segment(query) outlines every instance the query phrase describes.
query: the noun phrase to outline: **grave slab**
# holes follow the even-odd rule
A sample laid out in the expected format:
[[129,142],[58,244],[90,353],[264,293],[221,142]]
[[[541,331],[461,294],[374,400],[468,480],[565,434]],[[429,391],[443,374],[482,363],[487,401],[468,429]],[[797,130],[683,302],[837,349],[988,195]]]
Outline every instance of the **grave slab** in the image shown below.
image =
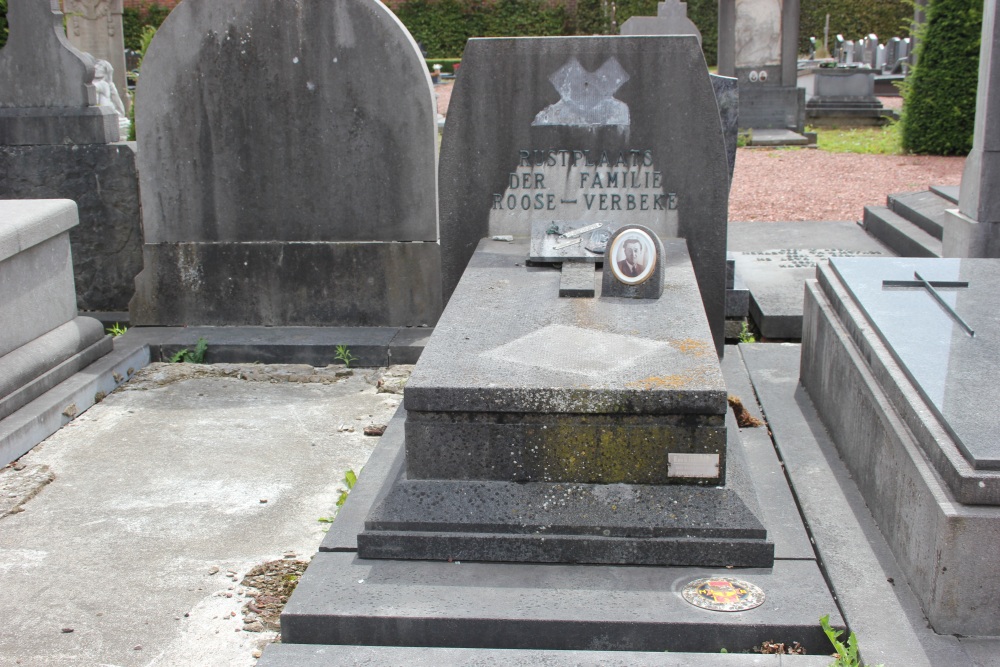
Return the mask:
[[576,650],[717,651],[743,651],[765,640],[798,641],[807,646],[826,646],[816,618],[830,612],[833,624],[842,624],[814,561],[778,560],[773,569],[723,570],[728,576],[738,576],[762,587],[767,597],[762,606],[750,611],[722,613],[695,608],[683,600],[679,592],[689,581],[719,573],[713,569],[609,566],[472,563],[435,563],[420,561],[364,560],[351,553],[318,553],[282,614],[282,639],[288,643]]
[[[915,261],[907,258],[895,258],[877,262],[847,261],[837,258],[831,266],[908,377],[953,438],[967,460],[976,471],[1000,470],[1000,444],[995,438],[1000,419],[989,407],[998,403],[1000,391],[993,378],[982,372],[983,363],[1000,356],[1000,304],[994,288],[1000,278],[1000,267],[996,263],[956,260]],[[923,277],[948,305],[935,303],[930,289],[916,284],[915,273]],[[974,329],[970,332],[960,324],[959,318]],[[906,283],[910,285],[886,285],[885,281]]]
[[797,339],[801,337],[803,286],[805,281],[813,276],[816,263],[834,256],[866,256],[891,255],[890,251],[852,222],[746,222],[731,224],[729,228],[728,249],[736,261],[736,273],[750,291],[750,313],[763,337],[775,339]]
[[746,500],[724,486],[727,479],[724,385],[684,240],[668,239],[657,265],[665,291],[661,299],[598,298],[573,300],[559,298],[560,272],[552,268],[523,266],[528,243],[482,241],[406,388],[406,472],[369,515],[357,543],[364,558],[456,559],[489,561],[770,566],[773,547]]
[[[974,468],[974,462],[990,462],[990,449],[978,449],[968,441],[977,433],[974,423],[963,431],[962,419],[975,419],[988,424],[993,415],[989,408],[975,416],[934,406],[944,400],[930,392],[949,386],[928,378],[948,378],[951,367],[976,383],[975,374],[961,364],[970,351],[958,337],[947,335],[952,319],[928,293],[890,287],[876,296],[889,299],[884,312],[868,318],[878,300],[865,292],[865,281],[850,270],[863,260],[834,259],[829,267],[819,267],[818,280],[807,283],[805,323],[801,373],[802,381],[931,623],[937,632],[973,635],[1000,635],[996,596],[979,582],[996,576],[994,554],[1000,541],[1000,509],[997,502],[998,470]],[[940,278],[932,271],[955,271],[954,260],[892,259],[863,261],[869,271],[918,268]],[[882,333],[891,330],[884,317],[892,313],[901,321],[920,314],[920,327],[904,335]],[[905,355],[923,340],[924,367]],[[980,308],[964,316],[989,322],[991,308]],[[946,303],[960,298],[958,289],[940,291]],[[907,313],[899,309],[897,297],[909,302]],[[989,349],[989,324],[985,325],[983,344]],[[966,262],[989,264],[989,260],[960,260]],[[963,394],[965,401],[976,400],[973,394]],[[955,348],[958,360],[952,360],[950,348]]]
[[[863,495],[857,482],[859,477],[846,463],[798,377],[802,346],[795,344],[767,345],[743,345],[738,346],[768,421],[798,503],[849,625],[857,632],[864,664],[947,665],[993,665],[1000,648],[1000,640],[986,638],[966,648],[966,640],[932,631],[921,608],[921,587],[907,583],[902,563],[898,562],[872,514],[874,507]],[[854,409],[848,419],[855,420],[860,409]]]

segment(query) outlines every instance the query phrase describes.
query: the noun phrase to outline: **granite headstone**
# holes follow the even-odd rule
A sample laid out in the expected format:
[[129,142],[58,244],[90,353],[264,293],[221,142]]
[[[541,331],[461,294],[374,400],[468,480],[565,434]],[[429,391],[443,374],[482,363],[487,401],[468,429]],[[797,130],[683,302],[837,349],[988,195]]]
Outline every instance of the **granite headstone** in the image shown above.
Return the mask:
[[373,0],[274,2],[267,0],[180,3],[157,32],[144,61],[137,118],[144,224],[144,270],[136,280],[136,295],[130,306],[133,324],[405,326],[434,324],[440,312],[440,251],[438,247],[435,108],[430,77],[418,47],[406,29],[384,5]]
[[480,239],[502,233],[527,238],[534,222],[626,222],[646,225],[662,238],[686,237],[712,332],[720,356],[724,340],[725,244],[729,179],[727,158],[718,105],[701,50],[694,36],[653,36],[501,39],[470,39],[463,56],[462,74],[455,85],[441,151],[441,228],[444,295],[449,298]]

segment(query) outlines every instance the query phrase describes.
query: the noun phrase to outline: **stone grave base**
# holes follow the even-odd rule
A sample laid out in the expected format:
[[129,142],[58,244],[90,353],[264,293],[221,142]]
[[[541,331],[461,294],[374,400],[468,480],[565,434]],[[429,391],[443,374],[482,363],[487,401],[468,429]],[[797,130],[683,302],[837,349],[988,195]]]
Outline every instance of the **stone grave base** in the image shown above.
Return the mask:
[[433,326],[440,313],[440,246],[435,243],[414,242],[410,243],[260,242],[252,243],[170,243],[148,244],[143,247],[144,268],[136,279],[136,293],[129,305],[132,325],[181,326],[191,323],[214,326],[267,325],[304,326]]
[[973,470],[907,378],[892,352],[881,340],[837,273],[825,265],[806,286],[801,379],[932,625],[937,632],[970,635],[1000,635],[1000,603],[992,583],[1000,574],[995,552],[1000,541],[1000,507],[996,506],[1000,472]]
[[[284,644],[359,644],[401,646],[577,650],[648,651],[739,652],[769,639],[826,648],[817,620],[829,612],[834,626],[843,623],[814,558],[790,546],[802,528],[765,520],[768,530],[776,530],[776,549],[786,557],[775,558],[773,568],[663,567],[604,565],[443,562],[362,559],[356,551],[366,516],[403,468],[404,413],[401,409],[389,426],[339,516],[282,614],[282,636]],[[715,575],[742,578],[764,589],[765,604],[751,611],[717,612],[696,608],[683,600],[679,591],[692,580]],[[772,499],[788,493],[774,454],[753,476],[780,483],[757,486],[762,507],[773,507]],[[736,426],[730,429],[730,457],[749,469]]]

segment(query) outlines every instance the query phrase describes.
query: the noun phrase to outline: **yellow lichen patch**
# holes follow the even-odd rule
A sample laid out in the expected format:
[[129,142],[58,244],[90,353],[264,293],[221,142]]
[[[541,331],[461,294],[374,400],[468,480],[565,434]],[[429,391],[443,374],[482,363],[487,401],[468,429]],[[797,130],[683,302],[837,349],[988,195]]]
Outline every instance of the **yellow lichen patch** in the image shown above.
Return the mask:
[[635,388],[648,390],[659,389],[674,389],[686,387],[691,384],[693,378],[687,375],[672,374],[674,375],[656,376],[651,376],[643,379],[630,382],[625,385],[629,388]]
[[715,355],[715,348],[704,341],[690,338],[671,341],[671,344],[681,353],[693,356],[698,356]]

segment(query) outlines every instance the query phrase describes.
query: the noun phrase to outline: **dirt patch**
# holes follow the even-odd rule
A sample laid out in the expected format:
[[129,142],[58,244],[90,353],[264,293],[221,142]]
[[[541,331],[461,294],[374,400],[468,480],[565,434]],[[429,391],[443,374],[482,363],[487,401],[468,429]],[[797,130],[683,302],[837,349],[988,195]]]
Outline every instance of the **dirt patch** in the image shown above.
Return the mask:
[[40,492],[44,487],[55,479],[55,475],[47,465],[35,464],[24,464],[16,461],[0,469],[0,518],[23,511],[23,505]]
[[249,571],[240,584],[248,589],[246,594],[250,599],[243,605],[243,630],[250,632],[262,632],[266,630],[280,631],[280,615],[291,594],[308,565],[307,561],[282,559],[267,562],[256,566]]

